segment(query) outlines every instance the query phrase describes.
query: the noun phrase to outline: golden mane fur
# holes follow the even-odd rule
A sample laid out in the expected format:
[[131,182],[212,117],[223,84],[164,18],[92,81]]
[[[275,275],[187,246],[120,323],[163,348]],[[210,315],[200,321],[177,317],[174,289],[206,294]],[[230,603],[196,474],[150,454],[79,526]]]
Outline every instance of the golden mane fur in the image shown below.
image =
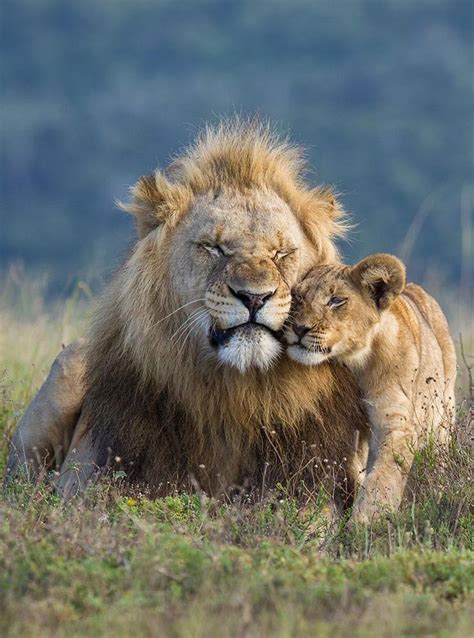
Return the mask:
[[[270,189],[285,201],[304,226],[305,231],[327,257],[328,262],[336,257],[335,246],[330,239],[345,236],[349,226],[343,209],[334,190],[326,185],[310,187],[305,180],[307,166],[302,148],[293,145],[277,136],[268,124],[255,121],[232,119],[213,127],[207,126],[193,143],[163,171],[157,170],[152,174],[141,178],[131,190],[133,200],[129,203],[118,202],[121,208],[135,216],[139,237],[143,237],[161,222],[174,226],[189,209],[195,197],[210,192],[217,192],[226,187],[245,192],[255,188]],[[324,245],[320,245],[322,233]]]
[[[253,189],[276,192],[290,207],[317,248],[320,260],[332,259],[337,253],[331,238],[343,232],[342,210],[330,188],[311,188],[303,182],[301,151],[273,137],[266,126],[229,123],[205,131],[199,140],[172,163],[168,169],[140,179],[133,190],[134,202],[122,206],[135,216],[140,240],[102,299],[91,333],[87,357],[86,396],[81,414],[86,418],[99,464],[104,465],[110,455],[122,457],[131,478],[145,482],[156,492],[168,491],[171,485],[188,486],[190,478],[211,493],[219,493],[233,485],[272,483],[294,477],[314,481],[327,473],[308,461],[314,457],[331,466],[332,476],[348,472],[349,482],[355,477],[351,462],[355,430],[366,436],[366,420],[352,376],[344,369],[321,364],[317,369],[305,367],[283,357],[266,373],[250,369],[245,375],[230,367],[219,367],[202,354],[197,340],[192,337],[184,343],[174,338],[183,323],[177,292],[170,278],[170,259],[177,249],[176,230],[197,196],[227,188],[251,193]],[[338,466],[344,458],[349,459],[344,468]]]

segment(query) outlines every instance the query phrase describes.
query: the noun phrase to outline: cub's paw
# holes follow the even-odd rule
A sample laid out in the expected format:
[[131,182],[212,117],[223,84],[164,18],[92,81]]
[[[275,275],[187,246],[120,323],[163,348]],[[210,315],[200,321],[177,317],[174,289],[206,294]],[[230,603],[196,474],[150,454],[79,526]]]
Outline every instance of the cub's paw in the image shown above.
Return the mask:
[[352,515],[350,520],[355,524],[362,524],[367,525],[372,524],[384,517],[387,514],[397,509],[396,499],[393,499],[390,491],[373,486],[366,488],[362,487],[355,501],[353,508]]

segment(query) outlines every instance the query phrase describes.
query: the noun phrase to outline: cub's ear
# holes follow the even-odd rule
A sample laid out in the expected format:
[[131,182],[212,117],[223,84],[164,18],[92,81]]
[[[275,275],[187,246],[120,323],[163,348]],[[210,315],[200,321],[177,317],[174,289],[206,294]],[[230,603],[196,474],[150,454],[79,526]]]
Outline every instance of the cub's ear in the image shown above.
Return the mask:
[[353,281],[372,298],[378,309],[383,310],[389,307],[397,297],[404,289],[406,280],[405,266],[399,259],[392,255],[380,253],[369,256],[359,262],[351,269],[350,274]]
[[131,202],[118,202],[118,207],[134,216],[138,234],[141,239],[164,222],[174,226],[181,214],[187,210],[191,202],[191,192],[187,187],[169,181],[163,173],[158,170],[149,175],[141,177],[131,189],[132,198]]

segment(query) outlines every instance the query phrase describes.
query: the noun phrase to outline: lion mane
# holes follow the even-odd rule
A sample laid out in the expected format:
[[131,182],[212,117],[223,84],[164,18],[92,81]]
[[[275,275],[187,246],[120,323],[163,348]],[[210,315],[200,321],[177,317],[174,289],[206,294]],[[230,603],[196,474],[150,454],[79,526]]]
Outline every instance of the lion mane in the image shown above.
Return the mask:
[[90,334],[86,360],[85,384],[87,389],[82,411],[99,466],[105,466],[113,457],[120,457],[131,480],[146,483],[155,494],[198,485],[211,494],[220,494],[233,486],[270,487],[295,478],[313,485],[326,475],[345,477],[349,486],[355,478],[354,436],[367,437],[367,422],[355,384],[346,369],[324,364],[312,369],[281,356],[266,372],[251,368],[245,374],[203,356],[196,338],[175,339],[184,324],[175,282],[170,277],[170,262],[178,249],[178,230],[186,221],[198,197],[216,197],[223,192],[251,197],[253,192],[277,195],[296,217],[313,252],[313,258],[323,263],[334,261],[338,255],[332,238],[344,232],[343,212],[333,192],[327,187],[311,188],[306,184],[301,150],[274,136],[266,125],[232,121],[207,130],[165,170],[140,179],[132,189],[133,201],[121,206],[135,217],[139,238],[131,254],[102,297]]

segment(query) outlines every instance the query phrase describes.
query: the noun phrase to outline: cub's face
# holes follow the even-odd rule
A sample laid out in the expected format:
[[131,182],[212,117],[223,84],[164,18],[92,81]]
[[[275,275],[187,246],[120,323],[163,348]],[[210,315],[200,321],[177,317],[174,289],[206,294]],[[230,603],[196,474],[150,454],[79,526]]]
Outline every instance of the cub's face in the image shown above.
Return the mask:
[[190,212],[173,232],[173,247],[171,253],[171,284],[177,295],[177,301],[186,317],[181,337],[185,338],[189,333],[202,352],[243,372],[251,368],[267,369],[282,352],[281,332],[289,313],[291,302],[291,289],[296,283],[301,271],[317,260],[317,253],[304,234],[298,221],[286,204],[274,192],[256,191],[245,195],[235,192],[222,192],[216,196],[210,195],[198,198]]
[[306,365],[314,365],[330,358],[344,359],[360,355],[369,349],[373,331],[380,318],[380,312],[368,289],[362,286],[350,267],[339,265],[327,265],[313,268],[301,283],[295,287],[291,317],[284,331],[285,339],[288,344],[287,352],[289,357]]

